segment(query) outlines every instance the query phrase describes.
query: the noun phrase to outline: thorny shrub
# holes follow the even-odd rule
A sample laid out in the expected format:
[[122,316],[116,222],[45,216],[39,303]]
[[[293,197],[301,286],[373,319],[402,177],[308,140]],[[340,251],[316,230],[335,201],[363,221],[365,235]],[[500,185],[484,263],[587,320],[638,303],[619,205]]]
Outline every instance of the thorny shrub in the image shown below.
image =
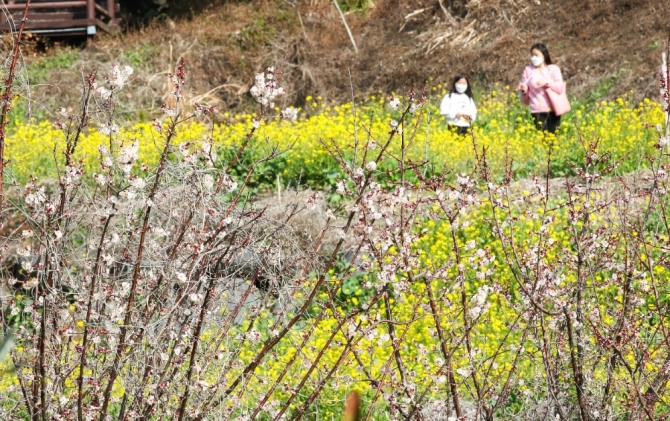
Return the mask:
[[[667,287],[669,226],[667,219],[668,126],[660,127],[650,172],[627,177],[610,177],[618,163],[599,149],[598,139],[581,139],[585,161],[574,169],[576,176],[557,183],[551,179],[551,152],[546,171],[519,188],[510,160],[502,173],[492,173],[487,152],[470,134],[475,164],[470,173],[423,172],[426,163],[409,160],[405,153],[417,140],[416,125],[424,116],[425,95],[410,94],[402,106],[393,98],[390,105],[399,109],[386,138],[354,138],[348,151],[325,139],[322,143],[346,174],[336,185],[342,206],[313,219],[310,236],[292,229],[292,220],[317,206],[317,195],[290,204],[283,213],[267,212],[246,195],[246,185],[259,164],[276,159],[283,151],[272,149],[235,178],[230,173],[280,91],[273,69],[257,78],[253,92],[263,109],[234,154],[224,154],[206,138],[177,146],[173,141],[180,125],[194,117],[181,108],[185,69],[182,62],[173,76],[175,103],[165,106],[165,119],[155,121],[155,143],[161,157],[155,165],[138,162],[138,142],[120,136],[112,105],[131,70],[116,67],[102,83],[95,74],[87,75],[80,113],[58,122],[67,141],[59,156],[59,179],[51,187],[34,180],[6,197],[3,215],[19,213],[25,222],[1,242],[3,256],[17,256],[5,274],[13,291],[1,314],[4,333],[13,332],[16,345],[10,356],[16,380],[1,389],[3,414],[35,419],[288,419],[336,417],[349,389],[362,391],[365,419],[491,419],[519,414],[535,419],[662,419],[668,411],[666,386],[670,376]],[[92,183],[84,183],[82,163],[73,159],[81,134],[92,119],[108,128]],[[664,111],[668,114],[667,65],[661,78]],[[346,284],[362,293],[343,297]],[[195,115],[212,111],[205,107],[196,107]]]

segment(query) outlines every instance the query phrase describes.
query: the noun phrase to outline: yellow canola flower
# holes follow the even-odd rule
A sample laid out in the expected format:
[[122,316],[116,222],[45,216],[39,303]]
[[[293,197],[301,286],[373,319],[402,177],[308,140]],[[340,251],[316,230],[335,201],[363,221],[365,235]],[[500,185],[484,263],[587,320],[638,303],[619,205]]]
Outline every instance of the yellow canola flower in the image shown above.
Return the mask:
[[[653,150],[656,134],[643,125],[661,123],[663,115],[658,104],[645,100],[636,108],[624,99],[602,103],[590,111],[579,107],[572,112],[582,134],[581,140],[567,118],[557,136],[546,136],[533,128],[528,118],[511,112],[513,95],[506,90],[496,90],[479,103],[480,116],[474,127],[477,147],[486,149],[493,166],[502,167],[505,154],[532,169],[544,165],[549,148],[557,159],[566,159],[583,148],[580,141],[598,141],[602,149],[616,157],[622,157],[632,150],[642,152]],[[461,290],[455,287],[443,295],[437,292],[452,285],[458,274],[454,247],[464,248],[470,238],[482,239],[476,247],[488,250],[501,261],[503,256],[502,246],[491,239],[490,207],[481,206],[470,211],[465,218],[470,224],[458,232],[465,235],[453,245],[451,224],[433,220],[425,221],[426,235],[415,245],[418,258],[427,269],[448,265],[443,278],[429,285],[418,283],[389,301],[394,316],[399,322],[395,337],[405,336],[398,349],[408,370],[419,384],[428,384],[442,367],[437,362],[441,357],[439,340],[434,328],[434,316],[448,333],[447,343],[463,334],[466,321],[460,308]],[[383,108],[374,97],[375,104],[359,106],[354,119],[351,103],[332,107],[292,125],[282,121],[270,121],[259,129],[251,140],[250,153],[260,156],[274,148],[286,151],[282,178],[308,178],[335,166],[326,146],[342,150],[345,155],[352,156],[356,145],[383,144],[390,135],[389,119],[399,117]],[[290,332],[275,347],[277,358],[268,358],[253,370],[246,404],[251,405],[269,389],[260,380],[273,382],[295,358],[283,381],[295,384],[307,375],[307,381],[317,384],[325,373],[343,354],[348,339],[338,325],[345,312],[339,309],[317,322],[313,319],[304,320],[305,326]],[[520,337],[526,322],[516,314],[514,304],[502,294],[492,293],[486,300],[491,306],[478,322],[468,327],[473,349],[477,350],[482,371],[487,370],[503,378],[515,363],[519,378],[531,383],[541,364],[537,345]],[[387,324],[370,322],[386,319],[386,308],[382,305],[370,310],[360,328],[370,331],[356,333],[356,354],[348,352],[333,377],[333,381],[324,385],[324,396],[342,396],[351,390],[372,394],[377,393],[367,376],[378,379],[389,369],[395,371]],[[416,125],[404,124],[406,157],[418,161],[428,158],[434,165],[445,165],[459,172],[469,172],[473,166],[472,139],[458,137],[447,130],[434,104],[427,104],[427,118]],[[54,150],[63,149],[66,135],[48,122],[31,124],[20,123],[14,126],[7,140],[7,157],[11,160],[10,170],[22,181],[32,174],[38,177],[54,177]],[[234,117],[234,123],[210,127],[195,122],[179,127],[175,143],[198,142],[209,136],[220,151],[235,150],[244,140],[251,127],[251,115]],[[121,129],[116,140],[125,144],[137,138],[140,146],[140,160],[148,164],[157,162],[163,138],[150,124],[140,123]],[[88,172],[97,171],[99,155],[98,148],[109,144],[109,138],[92,129],[83,134],[76,156]],[[545,237],[556,242],[544,258],[551,264],[562,258],[563,249],[570,250],[572,240],[564,228],[568,223],[566,214],[558,212]],[[474,269],[465,269],[465,292],[469,297],[491,280],[514,291],[513,274],[506,265],[494,266],[493,279],[478,279]],[[520,213],[512,234],[521,250],[528,251],[536,244],[540,222]],[[263,344],[243,341],[238,357],[242,366],[251,363]],[[454,368],[459,369],[470,366],[470,356],[460,348],[453,355]],[[340,402],[334,400],[321,414],[324,419],[337,418],[341,411]],[[436,316],[428,305],[425,292],[429,287],[438,299]],[[223,373],[207,373],[225,377],[228,385],[241,372],[238,367]],[[398,155],[403,147],[402,139],[394,138],[388,152]],[[285,403],[289,394],[279,386],[271,398]],[[358,288],[351,301],[355,306],[364,300]],[[573,285],[576,281],[575,274],[567,273],[562,282]],[[616,321],[603,310],[603,323],[611,325]],[[618,299],[616,284],[603,291]],[[655,274],[667,277],[667,269],[655,265]],[[317,368],[308,377],[308,370],[322,352]],[[211,341],[216,332],[205,331],[202,341]],[[635,365],[635,356],[627,352],[624,356],[627,363]],[[521,346],[527,350],[518,363],[514,361]],[[305,348],[297,348],[313,326]],[[592,224],[607,224],[607,218],[593,218]],[[442,399],[444,390],[432,393],[431,398]],[[652,371],[656,362],[646,363],[646,370]],[[392,247],[388,252],[389,259],[398,251]],[[318,297],[325,301],[329,296],[322,292]],[[242,335],[249,326],[238,326]],[[603,282],[604,277],[598,276],[593,283]],[[313,97],[306,102],[318,106]],[[83,320],[75,323],[83,329]],[[332,346],[325,347],[332,336]],[[378,148],[367,151],[373,155]]]
[[[534,129],[526,111],[519,106],[512,91],[500,88],[478,102],[479,114],[473,128],[477,150],[485,150],[493,169],[503,169],[506,154],[515,162],[523,164],[523,172],[544,169],[549,151],[556,162],[567,162],[583,151],[582,140],[587,142],[598,141],[601,152],[620,158],[632,151],[637,153],[652,152],[657,135],[652,128],[663,122],[663,113],[659,103],[647,100],[635,106],[624,98],[601,103],[589,110],[579,106],[565,117],[557,136],[547,135]],[[252,155],[263,156],[274,148],[284,152],[281,174],[287,180],[323,178],[323,173],[338,167],[326,148],[340,149],[346,157],[353,157],[356,147],[360,158],[362,149],[370,145],[383,146],[391,136],[390,120],[400,118],[399,111],[390,111],[382,103],[372,100],[355,108],[350,104],[319,108],[315,114],[294,123],[273,119],[264,122],[251,139],[249,151]],[[416,162],[427,160],[438,169],[444,166],[458,172],[469,172],[474,166],[473,143],[469,136],[461,137],[448,130],[435,102],[424,105],[425,111],[408,116],[400,125],[403,135],[396,133],[390,143],[388,152],[398,157],[403,147],[405,156]],[[22,183],[31,175],[38,177],[56,177],[54,159],[63,160],[59,155],[65,144],[65,133],[49,122],[28,123],[18,122],[10,128],[6,148],[7,157],[11,160],[9,169]],[[214,145],[223,151],[233,150],[243,143],[252,126],[252,115],[243,115],[227,120],[233,122],[211,126],[195,122],[185,123],[178,128],[174,143],[199,142],[210,137]],[[140,162],[150,165],[158,160],[165,136],[155,130],[152,123],[139,123],[122,127],[114,137],[116,143],[128,144],[134,140],[139,142]],[[110,137],[101,134],[95,127],[90,127],[82,134],[75,157],[82,160],[86,172],[96,172],[99,166],[99,147],[109,145]],[[633,169],[633,161],[623,164],[624,169]],[[378,148],[366,151],[374,158]],[[311,97],[307,103],[316,104]]]

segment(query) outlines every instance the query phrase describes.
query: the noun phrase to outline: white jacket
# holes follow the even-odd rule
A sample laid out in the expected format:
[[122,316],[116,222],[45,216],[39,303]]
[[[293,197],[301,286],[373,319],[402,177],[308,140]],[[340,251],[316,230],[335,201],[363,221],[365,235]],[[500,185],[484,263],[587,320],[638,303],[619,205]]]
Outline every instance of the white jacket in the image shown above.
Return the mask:
[[462,127],[470,127],[470,122],[462,118],[456,118],[457,113],[470,116],[472,121],[476,120],[477,110],[474,101],[467,94],[451,93],[443,97],[440,107],[440,114],[445,116],[447,124]]

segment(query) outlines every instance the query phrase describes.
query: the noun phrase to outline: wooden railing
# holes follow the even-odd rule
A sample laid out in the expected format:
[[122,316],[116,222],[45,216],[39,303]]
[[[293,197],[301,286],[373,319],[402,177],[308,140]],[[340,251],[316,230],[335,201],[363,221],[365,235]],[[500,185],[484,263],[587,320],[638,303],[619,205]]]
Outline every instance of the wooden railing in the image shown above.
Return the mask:
[[[63,1],[31,0],[26,27],[26,31],[47,35],[85,35],[94,36],[98,28],[108,32],[115,30],[118,26],[118,2],[114,0],[79,0]],[[0,15],[0,30],[7,31],[13,30],[17,27],[27,0],[0,0],[0,8],[4,8],[7,12],[4,16]]]

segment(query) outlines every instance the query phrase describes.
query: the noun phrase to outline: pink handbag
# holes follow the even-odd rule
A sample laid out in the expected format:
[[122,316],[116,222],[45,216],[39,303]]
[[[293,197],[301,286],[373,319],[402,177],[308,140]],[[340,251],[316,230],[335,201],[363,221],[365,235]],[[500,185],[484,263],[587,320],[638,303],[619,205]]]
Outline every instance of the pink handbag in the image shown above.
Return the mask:
[[562,93],[557,93],[551,89],[546,89],[552,111],[558,116],[565,114],[571,110],[571,106],[567,96],[565,84],[564,83],[564,88]]

